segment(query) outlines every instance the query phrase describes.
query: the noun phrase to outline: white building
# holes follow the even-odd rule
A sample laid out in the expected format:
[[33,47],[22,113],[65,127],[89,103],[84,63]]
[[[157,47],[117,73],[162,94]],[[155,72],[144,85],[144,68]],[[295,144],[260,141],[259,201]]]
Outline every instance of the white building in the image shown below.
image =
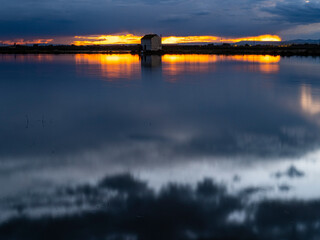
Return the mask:
[[160,37],[156,34],[147,34],[149,35],[145,35],[141,40],[141,44],[143,52],[144,51],[157,51],[162,50],[162,48],[161,37]]

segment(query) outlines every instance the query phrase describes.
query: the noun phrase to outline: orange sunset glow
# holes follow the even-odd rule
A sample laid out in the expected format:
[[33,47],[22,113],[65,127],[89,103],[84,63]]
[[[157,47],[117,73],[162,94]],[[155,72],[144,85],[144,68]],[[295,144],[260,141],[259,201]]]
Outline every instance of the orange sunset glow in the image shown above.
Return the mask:
[[258,36],[239,38],[226,38],[215,36],[191,36],[179,37],[175,36],[165,37],[163,39],[163,43],[166,44],[190,43],[202,43],[221,42],[225,42],[234,43],[244,41],[281,41],[280,37],[276,35],[260,35],[262,36]]
[[[254,36],[238,38],[227,38],[216,36],[168,36],[162,38],[162,43],[167,44],[194,43],[219,43],[224,42],[231,43],[235,43],[243,41],[281,41],[280,37],[276,35],[262,35],[258,36]],[[121,44],[139,44],[142,37],[137,35],[129,34],[123,34],[121,35],[102,35],[80,36],[75,36],[75,40],[72,44],[80,46],[83,45],[98,45]]]
[[47,44],[53,41],[55,39],[36,39],[30,40],[20,39],[16,39],[14,40],[10,40],[0,41],[0,44],[8,45],[12,45],[16,44],[19,45],[36,44]]
[[124,35],[102,35],[82,36],[75,36],[75,38],[79,40],[77,40],[72,43],[75,45],[100,45],[119,44],[139,44],[142,37],[143,36],[137,36],[130,34],[126,34]]

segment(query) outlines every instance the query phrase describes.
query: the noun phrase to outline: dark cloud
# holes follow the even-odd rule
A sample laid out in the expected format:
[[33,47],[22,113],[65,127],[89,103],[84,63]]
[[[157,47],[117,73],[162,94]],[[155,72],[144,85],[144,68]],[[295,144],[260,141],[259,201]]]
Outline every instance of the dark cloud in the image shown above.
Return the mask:
[[278,189],[283,192],[287,192],[291,190],[293,188],[291,186],[286,184],[281,184],[283,185],[279,185],[278,188]]
[[199,16],[204,16],[212,14],[210,13],[212,12],[208,11],[202,10],[204,11],[199,11],[194,13],[194,15]]
[[296,3],[298,2],[286,1],[285,1],[277,3],[274,7],[271,7],[263,9],[263,10],[275,15],[276,15],[279,21],[283,20],[292,23],[304,24],[320,22],[320,3],[316,2],[310,1],[310,3],[307,3],[303,1]]
[[269,186],[264,187],[258,186],[260,187],[248,187],[241,191],[240,194],[244,196],[249,196],[253,194],[267,192],[275,189],[272,188],[274,187],[267,187]]
[[[264,238],[267,239],[281,238],[288,239],[315,239],[319,237],[320,231],[319,226],[317,223],[319,220],[319,206],[320,202],[319,200],[307,201],[299,201],[295,200],[279,201],[272,200],[262,202],[258,207],[255,224],[260,227],[264,233]],[[277,228],[279,230],[277,233],[273,230]]]
[[175,15],[177,16],[172,15],[174,16],[169,16],[162,18],[160,18],[160,21],[163,22],[170,24],[170,23],[183,22],[190,20],[188,19],[190,18],[182,15]]
[[[258,1],[246,0],[211,1],[207,0],[202,1],[160,0],[155,1],[145,0],[123,0],[119,1],[107,0],[98,0],[93,2],[88,0],[73,0],[67,1],[56,0],[52,1],[46,0],[42,1],[32,0],[25,1],[17,0],[3,2],[0,12],[0,38],[16,37],[49,36],[65,36],[127,32],[139,33],[152,32],[157,32],[167,35],[192,35],[207,34],[227,36],[235,36],[256,35],[269,33],[274,34],[289,27],[293,27],[298,23],[305,23],[316,22],[319,15],[319,8],[317,3],[304,5],[299,1],[276,2],[276,6],[270,7],[269,0],[262,0]],[[272,13],[272,17],[266,15],[265,13]],[[63,22],[64,28],[60,27]]]
[[274,175],[276,178],[280,178],[285,176],[289,178],[300,178],[305,176],[305,173],[302,171],[298,170],[295,166],[293,166],[289,167],[285,172],[280,172],[280,171],[274,174]]
[[[252,191],[246,190],[246,196],[241,195],[231,195],[225,190],[225,186],[217,184],[211,179],[205,179],[199,182],[195,187],[173,183],[169,183],[158,192],[146,187],[146,183],[127,174],[107,177],[97,185],[83,186],[58,191],[56,196],[50,197],[61,199],[67,194],[71,195],[87,204],[99,206],[93,210],[87,211],[79,210],[75,213],[56,216],[44,215],[30,218],[26,215],[21,214],[14,218],[0,224],[0,238],[4,240],[11,239],[30,239],[35,240],[44,238],[49,239],[87,240],[92,239],[209,239],[258,239],[262,240],[277,239],[316,239],[320,236],[319,219],[320,200],[305,201],[291,200],[264,200],[249,204],[246,200],[247,194],[252,194]],[[242,220],[234,221],[241,212],[245,216]],[[108,191],[114,192],[109,197],[104,194]],[[39,200],[44,199],[39,196]]]
[[118,192],[122,192],[127,193],[132,195],[133,194],[146,193],[148,189],[146,183],[138,181],[137,181],[129,174],[123,174],[125,175],[120,175],[112,177],[107,177],[100,182],[99,185],[100,188],[105,188],[118,191]]

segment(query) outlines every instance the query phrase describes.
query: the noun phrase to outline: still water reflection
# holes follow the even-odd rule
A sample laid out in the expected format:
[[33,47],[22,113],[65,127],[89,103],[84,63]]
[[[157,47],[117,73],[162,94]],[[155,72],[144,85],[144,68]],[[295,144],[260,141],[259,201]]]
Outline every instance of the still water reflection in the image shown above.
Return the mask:
[[105,77],[107,81],[113,81],[120,78],[129,79],[135,77],[139,77],[140,75],[139,67],[140,63],[138,55],[132,55],[128,54],[120,55],[109,55],[101,54],[97,55],[89,54],[79,54],[75,56],[76,64],[81,65],[85,65],[90,70],[94,73],[97,71],[97,66],[102,77]]
[[139,57],[138,55],[125,54],[121,55],[109,55],[79,54],[75,56],[77,64],[81,66],[78,68],[83,70],[83,65],[85,65],[85,70],[89,70],[93,74],[97,74],[97,70],[100,69],[99,74],[104,77],[106,81],[112,81],[119,79],[131,80],[135,78],[140,78],[141,72],[141,67],[150,67],[154,68],[162,66],[161,70],[168,81],[175,81],[179,75],[189,73],[199,74],[197,73],[214,72],[216,69],[216,64],[222,62],[233,62],[235,61],[247,63],[243,65],[234,66],[236,70],[241,71],[258,71],[264,73],[277,73],[279,70],[279,66],[280,56],[262,55],[234,55],[230,56],[206,55],[164,55],[163,57],[156,55]]
[[318,239],[320,235],[320,187],[317,183],[320,179],[320,107],[320,58],[281,58],[277,56],[168,55],[158,56],[77,54],[73,55],[0,55],[0,215],[0,239],[68,239]]

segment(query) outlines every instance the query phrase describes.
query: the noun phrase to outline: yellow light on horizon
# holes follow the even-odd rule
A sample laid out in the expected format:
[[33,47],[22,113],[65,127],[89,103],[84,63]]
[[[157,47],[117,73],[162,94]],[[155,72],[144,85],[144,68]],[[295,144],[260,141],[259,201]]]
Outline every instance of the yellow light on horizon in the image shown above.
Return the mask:
[[76,39],[80,39],[73,42],[74,45],[103,45],[122,44],[139,44],[141,40],[142,36],[136,36],[132,34],[126,34],[124,35],[103,35],[83,36],[75,36]]
[[273,42],[277,42],[282,41],[281,37],[280,37],[276,35],[268,35],[269,34],[265,35],[255,36],[250,37],[246,37],[233,39],[229,39],[229,41],[236,43],[236,42],[247,41],[262,41],[262,42],[266,41]]
[[276,35],[263,35],[259,36],[255,36],[239,38],[224,38],[216,36],[187,36],[183,37],[183,36],[178,37],[176,36],[164,37],[162,42],[165,44],[169,44],[188,43],[211,43],[224,42],[235,43],[243,41],[281,41],[280,37]]
[[[162,44],[171,44],[192,43],[219,43],[224,42],[235,43],[243,41],[274,41],[274,42],[283,40],[279,36],[275,35],[271,35],[267,34],[268,35],[253,36],[238,38],[225,38],[217,36],[170,36],[162,38]],[[131,34],[121,34],[119,35],[101,35],[79,36],[75,36],[75,40],[72,44],[80,46],[85,45],[101,45],[124,44],[139,44],[141,40],[142,36],[135,35]]]

